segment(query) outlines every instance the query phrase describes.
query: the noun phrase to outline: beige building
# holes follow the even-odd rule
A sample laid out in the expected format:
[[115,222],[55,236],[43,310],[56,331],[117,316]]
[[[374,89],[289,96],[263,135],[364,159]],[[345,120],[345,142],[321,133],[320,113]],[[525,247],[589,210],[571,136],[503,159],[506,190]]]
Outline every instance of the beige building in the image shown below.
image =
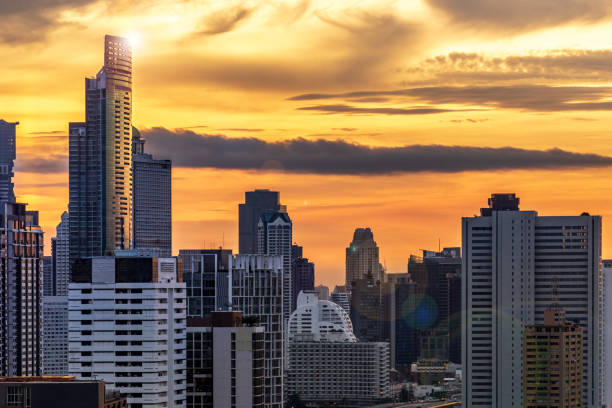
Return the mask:
[[346,279],[345,283],[346,287],[350,288],[353,281],[367,278],[370,273],[375,281],[384,281],[384,272],[379,260],[379,248],[373,238],[373,234],[370,228],[357,228],[354,233],[353,240],[346,249]]

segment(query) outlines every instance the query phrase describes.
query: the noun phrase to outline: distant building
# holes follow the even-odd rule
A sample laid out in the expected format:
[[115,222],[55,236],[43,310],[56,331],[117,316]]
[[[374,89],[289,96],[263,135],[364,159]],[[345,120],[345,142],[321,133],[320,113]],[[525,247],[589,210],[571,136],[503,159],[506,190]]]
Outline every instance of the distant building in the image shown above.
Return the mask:
[[324,285],[319,285],[314,288],[314,290],[317,294],[318,298],[321,300],[330,300],[330,294],[329,287],[328,287]]
[[13,408],[61,408],[72,407],[77,408],[81,407],[94,408],[127,408],[126,399],[118,391],[107,389],[103,380],[90,380],[76,381],[73,377],[59,376],[30,376],[28,377],[6,377],[0,378],[0,396],[1,406]]
[[69,124],[69,189],[70,241],[71,263],[80,258],[113,254],[114,249],[128,249],[132,247],[132,65],[132,50],[127,38],[105,35],[104,65],[95,78],[85,78],[85,122],[74,122]]
[[183,269],[183,277],[186,284],[187,294],[187,316],[192,317],[209,317],[214,310],[226,310],[229,306],[229,259],[232,255],[232,249],[180,249],[178,257],[181,261]]
[[242,312],[213,312],[210,318],[187,318],[187,408],[209,407],[222,408],[241,408],[264,407],[264,393],[265,341],[264,326],[250,326],[242,322]]
[[393,337],[392,339],[394,316],[394,296],[393,291],[394,287],[392,283],[373,281],[371,274],[369,279],[352,280],[350,303],[350,315],[353,325],[353,329],[357,337],[361,341],[396,343]]
[[239,254],[256,254],[258,250],[258,224],[261,216],[264,212],[269,211],[275,212],[282,211],[286,212],[286,207],[280,204],[279,192],[272,191],[264,189],[245,192],[245,202],[239,205]]
[[[45,256],[42,258],[43,264],[43,296],[54,296],[55,292],[55,274],[53,260],[53,256]],[[52,248],[54,245],[54,238],[51,242]]]
[[20,123],[18,122],[11,123],[0,119],[0,203],[5,202],[3,201],[15,202],[14,185],[11,178],[14,176],[14,161],[16,158],[16,126]]
[[292,288],[292,304],[291,313],[297,308],[297,297],[301,291],[310,291],[314,290],[314,263],[309,262],[308,258],[303,258],[303,254],[302,247],[297,245],[292,245],[292,264],[291,268],[292,270],[291,274]]
[[284,322],[287,322],[292,310],[293,285],[292,280],[292,223],[289,215],[285,212],[273,212],[265,211],[261,216],[258,225],[258,242],[257,253],[266,255],[277,256],[281,256],[283,261],[283,314]]
[[400,273],[396,274],[387,274],[388,283],[393,285],[393,315],[392,319],[393,323],[392,340],[391,359],[393,366],[398,373],[400,378],[404,380],[410,378],[412,365],[418,361],[420,352],[419,329],[418,324],[420,313],[420,307],[422,303],[422,296],[420,296],[417,284],[411,280],[409,274],[405,273]]
[[536,408],[544,406],[555,408],[572,407],[582,407],[583,393],[582,375],[583,367],[583,328],[579,325],[566,321],[564,312],[557,304],[553,304],[550,309],[544,312],[544,324],[529,325],[525,327],[523,342],[523,408]]
[[354,233],[353,240],[346,249],[346,273],[345,286],[350,287],[352,281],[367,278],[369,273],[375,281],[384,281],[384,272],[379,260],[379,248],[374,240],[372,231],[368,228],[357,228]]
[[134,248],[138,249],[155,250],[160,257],[172,256],[172,201],[171,197],[172,171],[172,164],[171,160],[154,159],[152,155],[145,153],[144,148],[145,141],[137,130],[133,127],[133,166],[132,170],[133,184],[133,236]]
[[42,333],[43,255],[43,233],[38,222],[38,212],[26,210],[26,204],[3,202],[0,206],[0,242],[2,243],[0,251],[0,291],[2,298],[0,305],[0,376],[37,376],[42,374]]
[[347,314],[342,308],[330,301],[318,300],[315,292],[300,292],[297,309],[290,318],[288,337],[287,396],[299,395],[303,401],[320,404],[351,404],[358,405],[371,404],[382,398],[389,397],[389,344],[382,342],[358,342],[353,333],[350,320]]
[[603,294],[602,301],[603,313],[602,320],[603,326],[602,330],[603,334],[603,352],[604,380],[603,389],[604,387],[604,401],[607,407],[612,407],[612,260],[602,260],[602,270]]
[[68,296],[44,296],[43,301],[43,372],[45,376],[63,376],[68,375],[68,346],[69,342],[68,335]]
[[52,241],[52,250],[54,273],[54,296],[68,296],[68,287],[70,280],[70,240],[69,217],[68,212],[63,212],[61,216],[61,220],[56,229],[56,236]]
[[345,286],[336,285],[330,297],[330,300],[335,303],[342,307],[346,312],[346,313],[350,315],[350,303],[351,305],[349,288]]
[[97,257],[79,260],[73,265],[69,296],[69,373],[80,379],[102,379],[111,387],[116,388],[126,395],[130,407],[149,406],[184,407],[186,402],[186,303],[185,288],[178,258],[129,257]]

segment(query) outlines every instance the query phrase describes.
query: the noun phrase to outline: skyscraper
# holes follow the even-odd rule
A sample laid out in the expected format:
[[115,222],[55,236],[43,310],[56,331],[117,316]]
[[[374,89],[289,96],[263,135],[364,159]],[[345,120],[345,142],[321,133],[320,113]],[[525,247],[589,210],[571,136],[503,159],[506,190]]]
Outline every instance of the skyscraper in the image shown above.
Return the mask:
[[239,254],[253,254],[257,253],[258,245],[257,237],[258,225],[261,215],[266,211],[286,211],[286,208],[280,204],[279,192],[272,191],[265,189],[261,189],[248,192],[245,192],[245,203],[239,204]]
[[171,180],[172,164],[171,160],[164,160],[154,159],[152,155],[145,153],[144,148],[145,140],[141,138],[139,133],[134,127],[133,132],[133,230],[134,249],[155,250],[159,256],[172,256],[172,219]]
[[297,308],[297,300],[298,296],[301,291],[314,291],[314,263],[310,262],[307,258],[303,258],[303,254],[302,247],[297,245],[292,245],[292,270],[291,274],[292,290],[292,304],[291,313]]
[[258,225],[258,242],[257,253],[266,255],[281,256],[283,261],[283,312],[284,322],[287,322],[291,314],[293,301],[292,266],[292,224],[291,220],[286,212],[277,212],[265,211],[261,216]]
[[71,123],[69,127],[69,187],[70,241],[71,261],[83,257],[99,256],[112,253],[116,249],[128,249],[132,247],[132,73],[131,48],[127,39],[108,35],[105,38],[104,65],[95,78],[85,78],[86,114],[84,123]]
[[14,187],[12,182],[12,178],[14,175],[13,169],[14,161],[16,158],[16,126],[19,122],[10,123],[0,119],[0,203],[4,201],[15,202]]
[[54,296],[68,296],[68,287],[70,280],[70,240],[69,217],[68,212],[63,212],[61,216],[61,220],[56,229],[56,236],[53,240],[52,251],[55,283],[54,284]]
[[38,224],[38,212],[26,210],[26,204],[5,202],[0,204],[0,240],[3,248],[0,252],[0,321],[0,376],[23,376],[42,375],[42,305],[43,283],[43,232]]
[[68,375],[68,296],[44,296],[43,301],[43,348],[43,374],[46,376],[63,376]]
[[603,302],[603,309],[602,318],[603,324],[602,328],[604,345],[602,355],[603,355],[602,364],[605,368],[603,377],[605,381],[603,385],[604,402],[607,407],[612,407],[612,260],[602,260]]
[[523,339],[525,325],[544,324],[544,314],[553,299],[553,287],[558,286],[558,304],[565,312],[568,319],[582,326],[584,336],[583,351],[583,406],[590,408],[601,407],[602,350],[601,341],[601,217],[584,214],[577,216],[540,216],[534,211],[519,211],[519,199],[513,194],[494,194],[489,200],[489,207],[481,209],[481,216],[463,218],[462,225],[463,252],[462,265],[462,294],[464,292],[462,324],[463,405],[502,408],[522,406],[522,383]]
[[[54,296],[55,292],[55,275],[53,261],[53,256],[45,256],[42,258],[43,262],[43,297]],[[51,246],[53,247],[55,243],[55,239],[51,239]]]
[[370,228],[357,228],[354,233],[353,240],[346,249],[346,277],[345,284],[349,289],[353,280],[366,279],[370,273],[376,281],[384,281],[383,270],[379,262],[379,249],[373,238],[373,234]]

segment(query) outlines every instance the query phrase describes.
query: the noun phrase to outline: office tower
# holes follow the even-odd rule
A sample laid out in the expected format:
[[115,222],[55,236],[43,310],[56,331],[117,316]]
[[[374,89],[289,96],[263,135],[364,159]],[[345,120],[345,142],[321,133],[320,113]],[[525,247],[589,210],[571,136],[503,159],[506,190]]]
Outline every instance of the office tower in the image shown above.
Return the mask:
[[112,254],[115,249],[128,249],[132,247],[132,73],[131,48],[127,39],[108,35],[105,38],[104,65],[95,78],[85,78],[86,117],[84,123],[69,123],[69,186],[70,242],[71,262],[79,258]]
[[602,364],[604,368],[604,375],[605,383],[602,385],[604,402],[607,407],[612,407],[612,333],[609,331],[612,330],[612,260],[602,260],[602,278],[603,286],[602,307],[603,305],[602,322],[603,341]]
[[0,252],[0,294],[0,318],[2,322],[0,326],[0,376],[33,376],[42,374],[42,305],[43,283],[43,232],[38,224],[38,211],[27,211],[26,204],[5,202],[0,204],[0,241],[2,245]]
[[[461,275],[461,263],[460,248],[444,248],[441,252],[423,250],[423,257],[411,256],[408,265],[408,273],[417,286],[420,292],[419,307],[420,312],[416,323],[419,333],[419,359],[449,361],[451,334],[450,330],[451,318],[457,318],[453,315],[461,309],[451,310],[450,297],[458,295],[451,292],[451,286],[452,276]],[[457,329],[458,321],[452,320],[453,329]],[[454,286],[455,290],[459,289],[459,297],[461,289]],[[452,307],[457,307],[456,302]]]
[[178,256],[182,264],[184,281],[187,289],[187,316],[192,317],[207,317],[215,310],[226,310],[229,306],[229,259],[232,254],[232,250],[216,249],[204,250],[191,250],[181,249]]
[[321,300],[330,300],[330,296],[329,287],[328,287],[324,285],[319,285],[314,288],[314,290],[317,294],[318,298]]
[[420,319],[423,296],[421,295],[416,283],[412,281],[407,273],[387,274],[389,283],[393,285],[393,302],[394,314],[392,339],[394,339],[391,360],[401,379],[407,379],[411,374],[411,365],[418,362],[420,351],[420,340],[418,323]]
[[52,239],[52,251],[54,271],[54,276],[55,280],[54,285],[54,296],[68,296],[68,287],[70,280],[70,240],[69,217],[68,212],[63,212],[61,216],[61,220],[56,229],[56,237]]
[[43,303],[43,372],[45,376],[63,376],[68,375],[68,300],[67,296],[43,296]]
[[263,326],[254,326],[244,323],[241,312],[222,311],[224,312],[213,312],[209,318],[187,317],[187,408],[209,407],[222,408],[241,408],[264,407],[265,334]]
[[171,182],[172,164],[171,160],[164,160],[154,159],[152,155],[145,153],[144,148],[145,141],[137,130],[133,127],[133,166],[132,170],[133,180],[133,236],[134,248],[152,250],[156,251],[159,256],[172,256],[172,217]]
[[352,331],[351,322],[344,309],[329,301],[319,300],[315,292],[300,292],[297,309],[290,318],[288,336],[287,392],[289,397],[297,395],[303,400],[310,403],[329,404],[341,403],[345,406],[372,404],[379,399],[389,397],[389,344],[382,342],[358,342]]
[[466,312],[462,319],[463,406],[520,407],[522,403],[522,371],[524,326],[544,324],[544,314],[553,299],[553,282],[558,288],[558,304],[565,312],[568,319],[582,326],[584,338],[583,349],[583,406],[589,408],[600,407],[602,403],[601,328],[601,217],[584,214],[577,216],[540,216],[534,211],[519,211],[519,198],[512,194],[494,194],[489,201],[489,207],[481,209],[481,215],[462,219],[463,256],[462,277],[463,308]]
[[336,285],[329,299],[340,306],[350,315],[350,296],[349,291],[346,286]]
[[110,387],[118,389],[127,396],[129,406],[184,407],[186,403],[186,303],[185,288],[179,263],[176,258],[156,258],[137,256],[133,257],[97,257],[79,260],[74,263],[69,291],[69,373],[79,379],[103,379]]
[[581,326],[565,320],[565,312],[554,302],[548,310],[544,312],[544,320],[543,324],[527,325],[524,330],[523,347],[523,408],[536,408],[544,406],[552,408],[559,408],[582,407],[583,394],[582,390],[583,352],[582,348],[583,338]]
[[448,302],[449,306],[449,317],[448,321],[449,337],[449,349],[448,360],[453,363],[461,365],[461,318],[462,312],[461,271],[457,273],[451,273],[447,274],[449,290],[449,298]]
[[253,254],[257,253],[258,247],[258,225],[261,215],[266,211],[276,212],[281,211],[286,212],[286,207],[280,204],[279,192],[272,191],[265,189],[261,189],[248,192],[245,192],[245,203],[239,204],[239,254]]
[[[53,256],[45,256],[42,258],[43,264],[43,296],[54,296],[55,292],[55,277],[53,261]],[[54,239],[52,239],[51,244],[52,248],[54,245]]]
[[10,123],[0,119],[0,203],[4,201],[15,202],[14,185],[12,182],[14,161],[16,158],[16,126],[19,122]]
[[303,250],[301,246],[296,245],[292,245],[292,264],[291,268],[292,296],[292,304],[291,313],[296,309],[298,294],[302,291],[310,291],[314,290],[314,263],[309,262],[308,258],[303,258]]
[[57,408],[76,407],[99,408],[127,408],[127,403],[125,397],[115,390],[107,389],[104,381],[98,380],[77,381],[72,377],[37,376],[35,377],[12,377],[0,378],[0,400],[3,406],[9,406],[13,408]]
[[281,256],[283,261],[283,314],[284,322],[287,322],[291,314],[293,301],[292,264],[292,224],[291,220],[286,212],[266,212],[261,215],[258,225],[258,254],[277,256]]
[[374,240],[372,231],[368,228],[357,228],[354,233],[353,240],[346,249],[346,274],[345,285],[350,288],[352,280],[366,279],[370,272],[376,281],[384,281],[384,272],[379,262],[379,248]]
[[370,273],[370,279],[361,279],[352,281],[350,302],[350,316],[355,334],[360,341],[383,342],[394,343],[394,339],[392,339],[392,323],[395,319],[394,315],[393,298],[393,284],[387,282],[383,283],[379,282],[375,282]]
[[244,316],[256,320],[258,324],[264,327],[265,347],[265,408],[279,408],[283,406],[284,351],[283,308],[283,259],[279,256],[255,255],[236,255],[229,257],[230,278],[229,299],[232,310],[242,312]]

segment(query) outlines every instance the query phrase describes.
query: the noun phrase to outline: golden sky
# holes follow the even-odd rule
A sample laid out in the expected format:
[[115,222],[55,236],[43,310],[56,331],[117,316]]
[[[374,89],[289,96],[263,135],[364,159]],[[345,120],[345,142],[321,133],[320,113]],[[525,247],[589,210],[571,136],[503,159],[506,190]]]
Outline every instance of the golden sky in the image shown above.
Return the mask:
[[389,272],[404,272],[409,255],[423,249],[460,245],[460,218],[476,214],[492,192],[517,192],[522,207],[546,215],[579,214],[584,211],[604,216],[604,256],[612,256],[607,219],[612,212],[612,191],[609,174],[612,154],[608,119],[612,105],[612,46],[612,6],[608,0],[514,0],[417,0],[395,1],[284,0],[210,1],[180,0],[27,0],[0,3],[0,56],[0,118],[18,122],[17,199],[39,210],[48,241],[67,206],[67,122],[84,120],[84,77],[95,75],[102,65],[104,33],[137,38],[134,53],[134,123],[149,140],[147,146],[160,157],[174,159],[173,192],[174,249],[220,246],[237,249],[237,206],[245,191],[260,188],[279,190],[294,222],[294,240],[304,246],[304,252],[316,265],[316,282],[332,286],[344,279],[344,251],[356,227],[371,227]]

